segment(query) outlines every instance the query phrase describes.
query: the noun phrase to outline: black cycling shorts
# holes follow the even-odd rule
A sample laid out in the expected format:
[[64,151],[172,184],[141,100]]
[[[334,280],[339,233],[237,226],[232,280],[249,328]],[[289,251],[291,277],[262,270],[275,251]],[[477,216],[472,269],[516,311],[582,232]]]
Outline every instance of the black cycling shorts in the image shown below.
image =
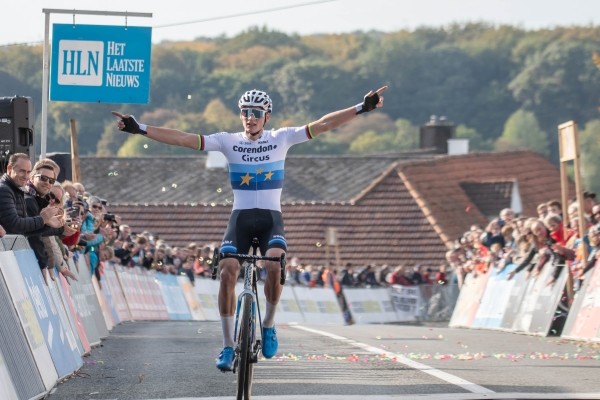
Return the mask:
[[277,248],[287,250],[282,213],[278,211],[257,208],[253,209],[233,210],[220,248],[220,252],[225,253],[229,253],[248,254],[250,250],[253,238],[258,238],[260,251],[262,255],[266,255],[266,251],[271,248]]

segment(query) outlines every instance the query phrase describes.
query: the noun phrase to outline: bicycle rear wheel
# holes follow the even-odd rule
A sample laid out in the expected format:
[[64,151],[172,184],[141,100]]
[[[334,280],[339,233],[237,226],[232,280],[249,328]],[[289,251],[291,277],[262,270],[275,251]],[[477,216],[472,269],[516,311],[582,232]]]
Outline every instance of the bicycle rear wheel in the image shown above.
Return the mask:
[[239,359],[238,370],[238,385],[237,400],[249,400],[251,395],[253,362],[252,364],[253,340],[253,322],[252,312],[253,296],[250,294],[246,294],[242,297],[240,305],[241,309],[240,314],[240,328],[238,336]]

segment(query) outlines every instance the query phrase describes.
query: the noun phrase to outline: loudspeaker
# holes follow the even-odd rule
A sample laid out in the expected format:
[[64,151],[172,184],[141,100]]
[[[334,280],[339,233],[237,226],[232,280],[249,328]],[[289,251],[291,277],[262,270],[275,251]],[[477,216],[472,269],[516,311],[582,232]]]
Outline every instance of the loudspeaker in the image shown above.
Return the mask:
[[29,97],[15,96],[13,97],[0,97],[0,169],[2,173],[6,171],[6,165],[11,154],[18,153],[26,153],[34,163],[34,127],[35,123],[34,118],[33,100]]
[[57,178],[57,181],[62,182],[65,180],[72,180],[72,173],[71,154],[69,153],[53,152],[55,153],[49,153],[45,156],[50,159],[51,159],[58,164],[60,168],[60,172]]

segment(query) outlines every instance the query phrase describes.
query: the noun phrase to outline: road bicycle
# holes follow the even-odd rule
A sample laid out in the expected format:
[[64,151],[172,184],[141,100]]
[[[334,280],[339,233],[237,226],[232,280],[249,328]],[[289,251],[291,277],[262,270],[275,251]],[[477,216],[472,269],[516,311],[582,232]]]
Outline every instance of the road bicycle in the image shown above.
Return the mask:
[[[242,292],[238,295],[235,316],[235,342],[233,372],[238,374],[237,400],[249,400],[251,396],[253,367],[257,362],[262,346],[262,320],[257,292],[258,271],[257,260],[280,262],[280,284],[285,284],[285,253],[278,257],[269,257],[256,255],[259,245],[258,239],[254,238],[252,242],[252,254],[220,253],[218,248],[214,249],[212,264],[212,280],[216,279],[219,260],[226,258],[236,258],[242,263],[244,283]],[[256,331],[257,315],[261,339],[257,338]]]

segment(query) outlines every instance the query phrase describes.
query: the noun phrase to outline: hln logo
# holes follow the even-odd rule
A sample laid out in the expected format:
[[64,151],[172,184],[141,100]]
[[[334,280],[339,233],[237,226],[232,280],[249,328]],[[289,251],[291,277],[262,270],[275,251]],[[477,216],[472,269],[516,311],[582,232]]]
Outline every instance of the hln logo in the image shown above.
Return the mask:
[[102,86],[104,51],[104,42],[96,41],[60,40],[58,52],[58,85]]

